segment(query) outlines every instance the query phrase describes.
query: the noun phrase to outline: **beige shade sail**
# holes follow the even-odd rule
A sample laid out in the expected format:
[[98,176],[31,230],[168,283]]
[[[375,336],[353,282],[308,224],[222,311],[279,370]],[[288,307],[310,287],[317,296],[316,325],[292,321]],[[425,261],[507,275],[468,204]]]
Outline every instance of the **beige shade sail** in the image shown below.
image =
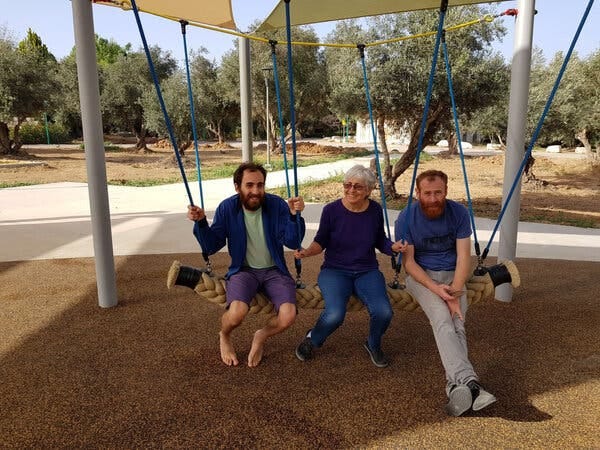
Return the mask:
[[[290,18],[291,26],[354,18],[427,9],[439,9],[441,0],[290,0]],[[285,2],[281,0],[263,23],[259,27],[256,31],[261,32],[282,28],[286,26],[285,13]],[[484,3],[491,3],[478,0],[448,0],[449,6],[454,6]]]
[[[187,21],[191,24],[200,24],[235,30],[236,26],[233,15],[231,0],[136,0],[136,5],[139,11],[178,21],[182,19]],[[131,0],[93,0],[94,3],[118,7],[128,10],[131,9]]]

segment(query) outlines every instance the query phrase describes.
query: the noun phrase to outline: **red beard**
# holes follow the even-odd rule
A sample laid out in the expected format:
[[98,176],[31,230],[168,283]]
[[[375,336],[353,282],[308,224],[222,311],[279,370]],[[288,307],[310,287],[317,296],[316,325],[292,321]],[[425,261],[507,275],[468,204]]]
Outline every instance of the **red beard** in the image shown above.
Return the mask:
[[437,202],[431,203],[426,205],[420,202],[421,209],[426,217],[430,219],[435,219],[439,217],[443,214],[445,207],[445,201],[443,202]]

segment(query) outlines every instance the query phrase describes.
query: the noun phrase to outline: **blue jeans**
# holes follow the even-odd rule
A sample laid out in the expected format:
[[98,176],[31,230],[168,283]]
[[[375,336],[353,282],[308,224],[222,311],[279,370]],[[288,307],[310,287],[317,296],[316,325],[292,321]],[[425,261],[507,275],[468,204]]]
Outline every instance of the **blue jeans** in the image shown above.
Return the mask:
[[311,332],[310,336],[313,344],[318,347],[322,346],[325,341],[344,321],[347,303],[351,295],[355,294],[367,308],[370,318],[370,326],[368,340],[369,347],[373,350],[379,350],[381,346],[381,340],[390,323],[393,316],[393,311],[387,295],[384,275],[378,269],[362,272],[356,272],[345,270],[324,268],[318,276],[318,282],[325,304],[325,308]]

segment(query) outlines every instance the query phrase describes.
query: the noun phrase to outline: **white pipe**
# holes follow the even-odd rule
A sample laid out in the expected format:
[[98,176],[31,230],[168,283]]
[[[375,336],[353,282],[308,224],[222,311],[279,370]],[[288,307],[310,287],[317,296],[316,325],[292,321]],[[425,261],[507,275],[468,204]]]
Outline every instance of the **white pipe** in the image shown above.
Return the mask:
[[103,141],[103,130],[100,106],[100,100],[92,5],[89,0],[72,0],[74,35],[82,122],[85,150],[93,241],[99,306],[104,308],[116,306],[118,302],[114,261],[106,172],[105,152]]
[[[506,201],[508,194],[521,165],[525,152],[525,138],[530,78],[533,31],[535,10],[535,0],[518,0],[518,13],[515,25],[515,36],[511,72],[511,79],[507,136],[507,147],[505,156],[503,194],[503,205]],[[516,251],[520,204],[521,183],[519,182],[516,186],[510,202],[506,209],[500,229],[499,238],[498,260],[515,260]],[[509,303],[512,299],[513,288],[508,282],[497,287],[495,291],[495,299]]]

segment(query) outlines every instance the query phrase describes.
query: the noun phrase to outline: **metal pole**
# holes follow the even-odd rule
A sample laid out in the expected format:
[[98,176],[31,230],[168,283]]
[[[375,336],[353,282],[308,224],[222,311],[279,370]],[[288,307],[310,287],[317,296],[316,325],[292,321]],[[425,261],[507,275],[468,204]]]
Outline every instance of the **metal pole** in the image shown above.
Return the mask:
[[46,112],[44,112],[45,131],[47,140],[47,144],[50,145],[50,139],[48,123],[48,116]]
[[[511,70],[511,80],[507,136],[507,148],[505,157],[503,193],[503,202],[505,202],[513,182],[515,176],[518,172],[525,153],[525,137],[531,65],[532,44],[535,9],[535,0],[519,0],[515,28],[515,37]],[[505,215],[500,227],[499,240],[498,260],[513,260],[516,255],[521,186],[520,182],[516,187],[510,203],[506,209]],[[509,303],[512,299],[513,288],[508,282],[497,287],[495,291],[495,299]]]
[[80,100],[85,152],[94,249],[99,307],[112,307],[118,305],[111,229],[110,214],[106,174],[105,155],[102,130],[103,130],[100,108],[100,101],[92,6],[90,0],[72,0],[73,21]]
[[247,162],[252,161],[252,113],[251,96],[250,57],[250,43],[249,38],[239,37],[239,59],[240,81],[240,105],[241,113],[242,145],[242,162]]
[[272,68],[271,67],[262,68],[265,82],[266,98],[266,123],[267,157],[267,161],[264,167],[266,170],[270,171],[272,168],[270,161],[271,154],[270,135],[270,126],[269,103],[269,91],[267,75]]

